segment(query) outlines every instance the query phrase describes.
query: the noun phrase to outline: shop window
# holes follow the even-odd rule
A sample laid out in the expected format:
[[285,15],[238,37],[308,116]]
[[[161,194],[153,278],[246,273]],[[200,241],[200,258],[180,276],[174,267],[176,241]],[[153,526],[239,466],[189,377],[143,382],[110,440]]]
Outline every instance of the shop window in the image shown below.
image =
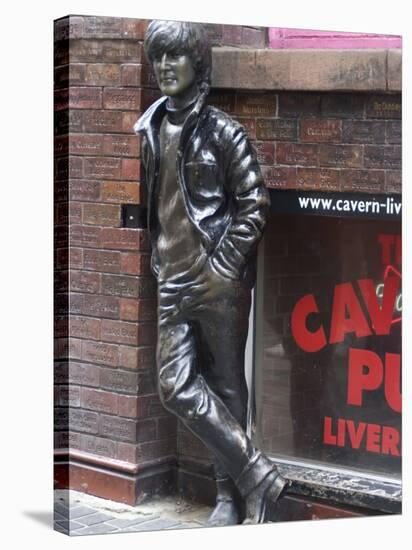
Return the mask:
[[352,470],[397,479],[401,474],[401,223],[395,220],[342,218],[328,216],[276,213],[271,215],[259,250],[258,271],[256,290],[256,315],[254,381],[255,411],[253,430],[255,439],[270,456],[306,463]]

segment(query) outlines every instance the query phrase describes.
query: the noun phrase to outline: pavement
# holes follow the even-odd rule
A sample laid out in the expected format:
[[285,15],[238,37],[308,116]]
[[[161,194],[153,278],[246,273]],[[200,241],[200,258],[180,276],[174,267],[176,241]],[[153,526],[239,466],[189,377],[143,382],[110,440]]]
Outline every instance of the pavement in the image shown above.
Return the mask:
[[207,519],[212,511],[211,507],[194,502],[188,501],[177,495],[173,496],[156,496],[149,501],[135,506],[131,506],[72,490],[54,490],[54,529],[67,535],[73,536],[101,534],[180,529],[205,527]]

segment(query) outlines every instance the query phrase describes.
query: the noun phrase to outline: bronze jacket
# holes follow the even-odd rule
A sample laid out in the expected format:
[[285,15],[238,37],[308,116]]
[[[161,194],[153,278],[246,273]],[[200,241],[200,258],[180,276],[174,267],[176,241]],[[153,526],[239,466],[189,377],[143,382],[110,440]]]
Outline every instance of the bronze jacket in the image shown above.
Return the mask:
[[[223,277],[244,282],[253,286],[255,278],[255,264],[256,246],[262,235],[270,203],[270,197],[264,183],[254,150],[243,127],[219,109],[206,105],[202,94],[186,119],[182,129],[177,155],[176,171],[178,183],[181,187],[188,216],[199,232],[205,247],[215,268]],[[165,105],[168,97],[164,96],[151,105],[135,124],[134,131],[142,136],[142,155],[143,175],[147,190],[147,219],[149,235],[152,247],[151,269],[158,276],[157,239],[157,219],[155,207],[160,162],[159,153],[159,130],[162,119],[166,112]]]

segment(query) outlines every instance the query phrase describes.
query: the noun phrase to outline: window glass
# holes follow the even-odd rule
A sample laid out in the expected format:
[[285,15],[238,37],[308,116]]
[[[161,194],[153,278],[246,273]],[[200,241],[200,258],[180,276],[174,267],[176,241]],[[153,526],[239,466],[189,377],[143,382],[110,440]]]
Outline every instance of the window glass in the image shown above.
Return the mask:
[[259,250],[256,296],[255,377],[255,439],[269,455],[319,463],[397,477],[401,471],[401,250],[401,225],[398,221],[273,214],[268,222]]

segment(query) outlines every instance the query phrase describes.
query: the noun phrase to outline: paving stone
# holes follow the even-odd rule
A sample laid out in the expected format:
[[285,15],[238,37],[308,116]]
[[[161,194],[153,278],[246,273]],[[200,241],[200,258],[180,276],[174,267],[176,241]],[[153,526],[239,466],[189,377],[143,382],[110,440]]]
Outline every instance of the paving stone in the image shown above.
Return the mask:
[[82,505],[74,508],[70,510],[70,518],[71,520],[81,518],[81,517],[96,513],[96,509],[86,506]]
[[159,519],[148,521],[135,526],[131,526],[127,528],[122,530],[123,532],[142,531],[152,531],[166,529],[169,527],[178,527],[179,522],[175,520],[165,519],[159,518]]
[[55,524],[61,527],[67,531],[68,530],[70,531],[75,530],[80,528],[84,528],[84,524],[79,523],[75,521],[61,520],[63,521],[56,521]]
[[167,530],[185,528],[197,528],[204,527],[198,523],[194,522],[182,522],[174,526],[164,528]]
[[118,532],[118,529],[106,523],[100,523],[85,527],[82,529],[74,530],[71,534],[76,535],[74,536],[83,535],[102,534],[107,533]]
[[108,524],[118,528],[123,529],[129,527],[133,525],[137,525],[151,520],[158,519],[161,517],[157,515],[152,515],[154,516],[147,516],[139,518],[138,517],[129,519],[116,518],[111,520],[107,522]]
[[97,512],[90,515],[84,516],[81,518],[81,522],[83,525],[90,526],[97,524],[102,523],[109,520],[114,520],[113,516],[108,515],[100,512]]
[[55,502],[54,505],[54,511],[56,512],[62,516],[66,519],[70,518],[69,517],[69,508],[60,502]]

